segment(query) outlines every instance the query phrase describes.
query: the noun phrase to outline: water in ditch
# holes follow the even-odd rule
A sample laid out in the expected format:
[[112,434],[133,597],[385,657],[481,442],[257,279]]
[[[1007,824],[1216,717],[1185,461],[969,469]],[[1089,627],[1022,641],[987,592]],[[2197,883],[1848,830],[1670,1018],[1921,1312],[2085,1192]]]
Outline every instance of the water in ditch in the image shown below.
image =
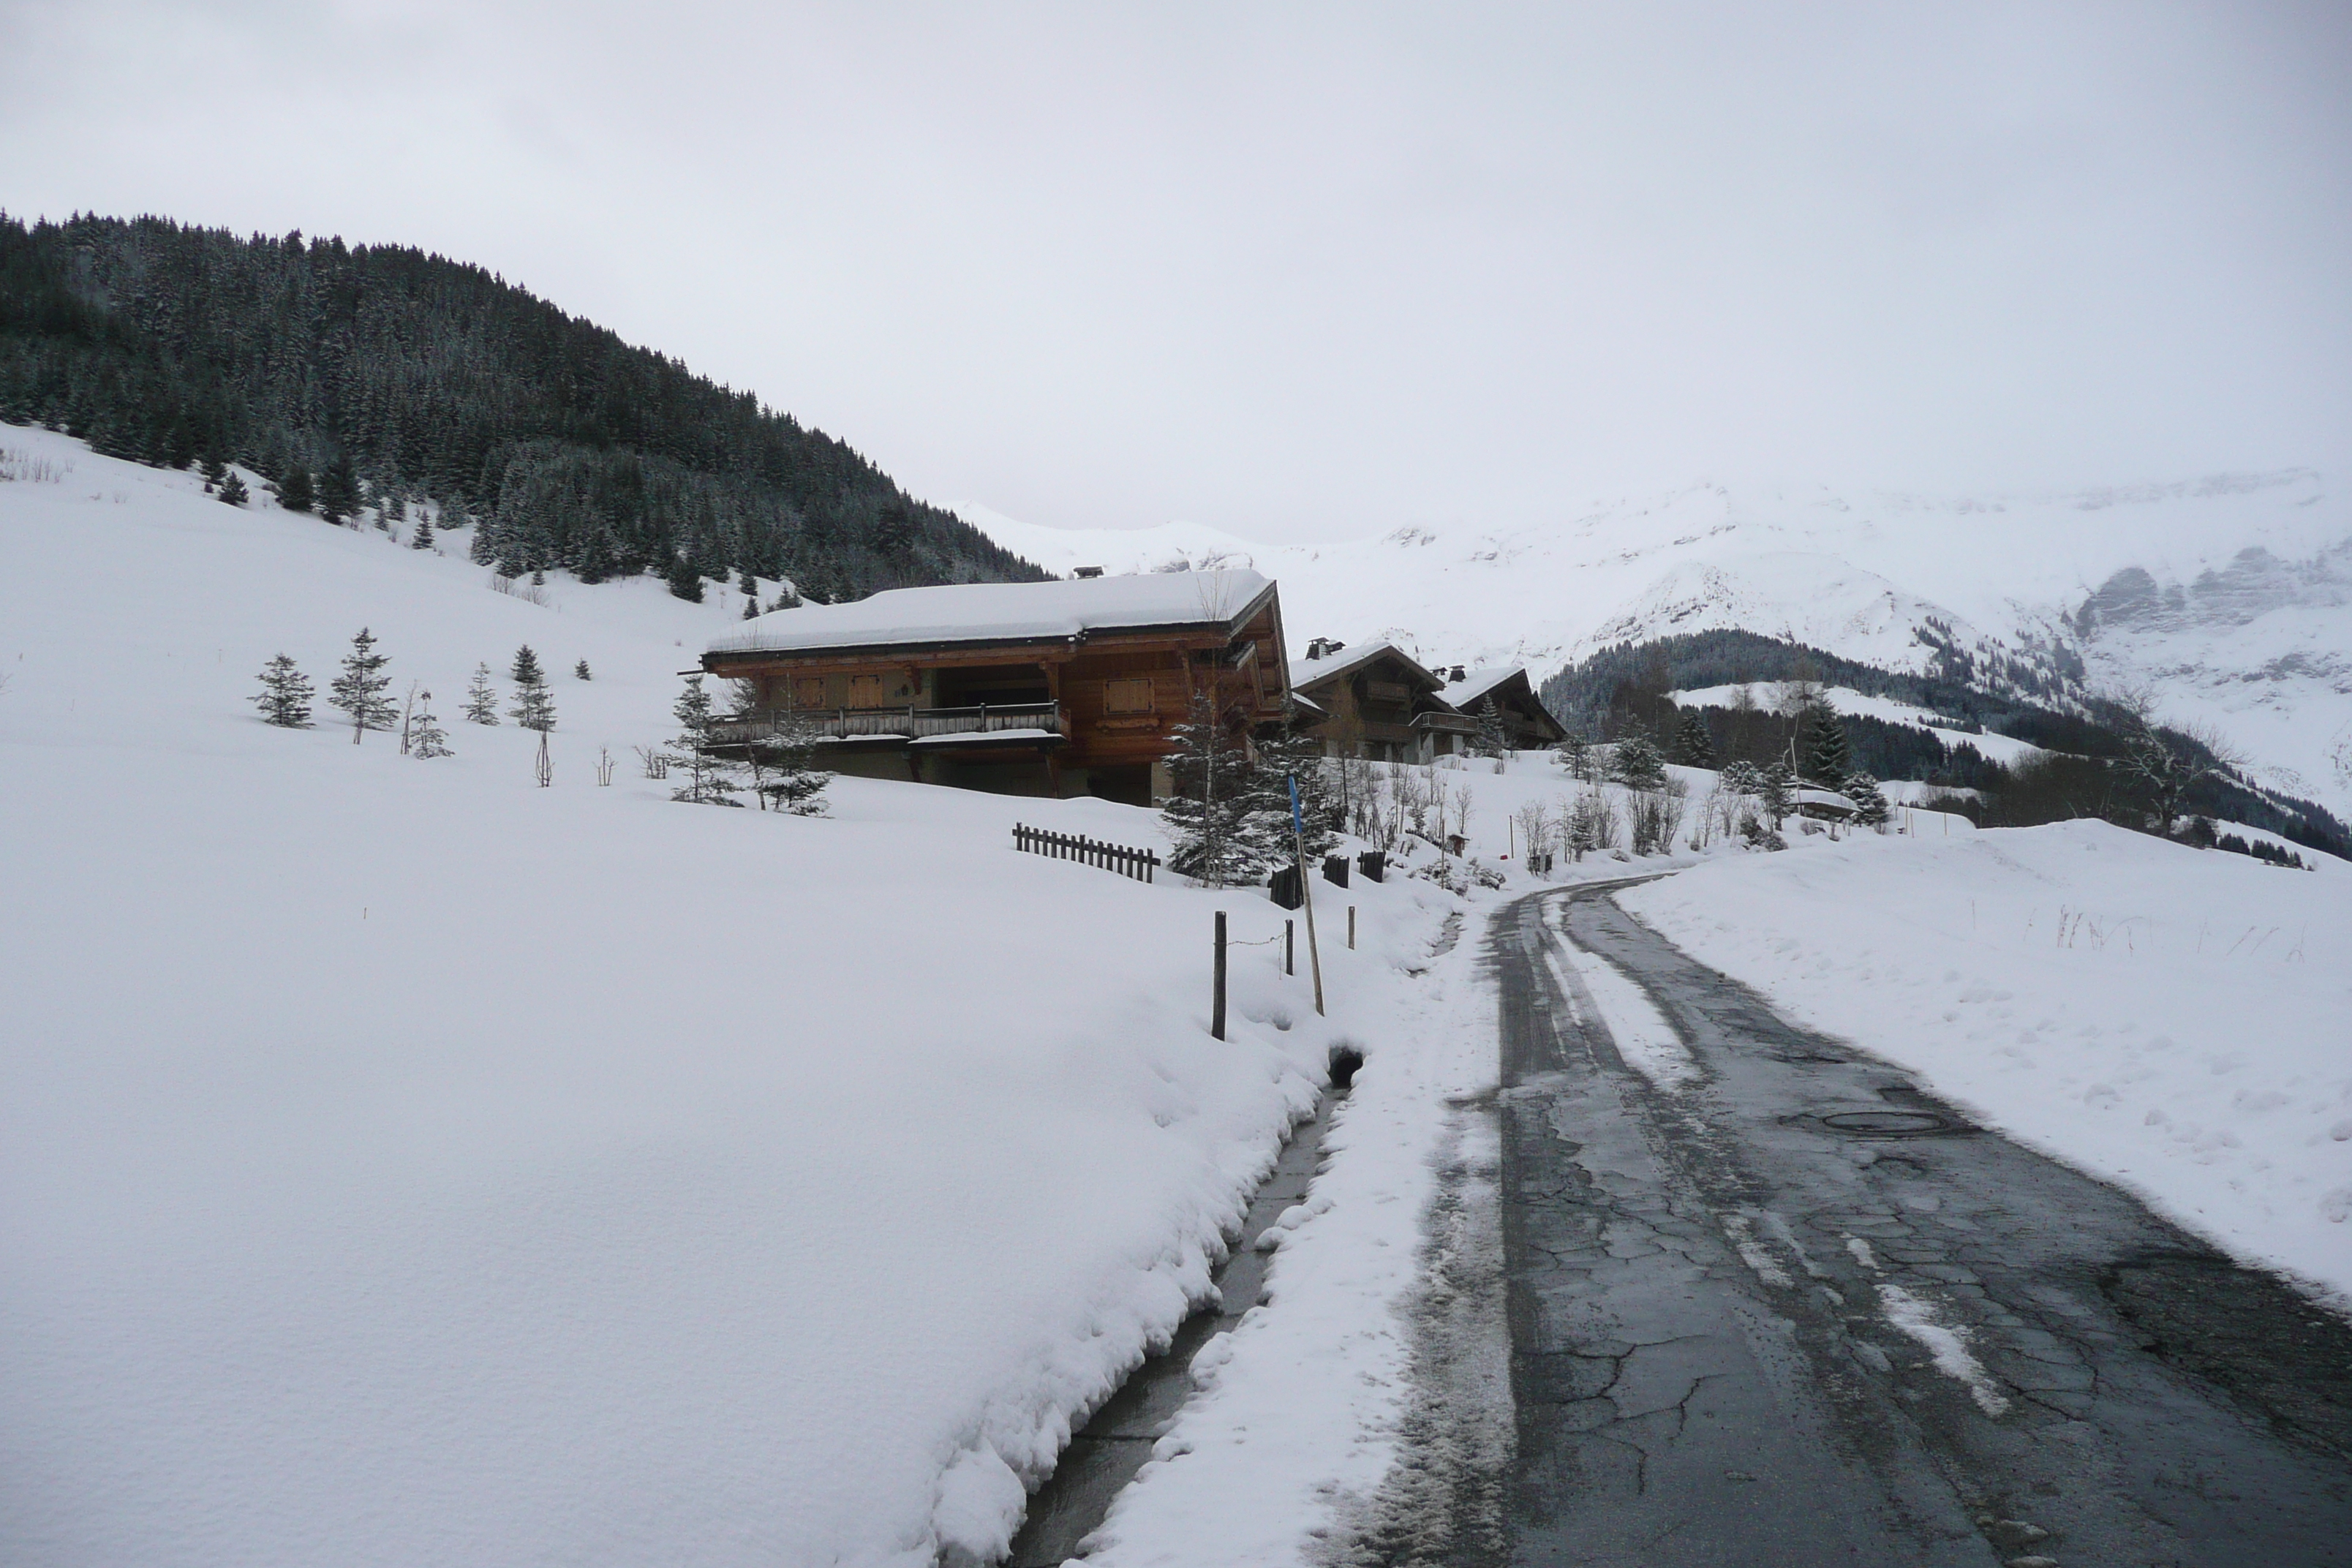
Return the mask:
[[1146,1360],[1076,1433],[1052,1474],[1030,1499],[1026,1521],[1013,1542],[1006,1568],[1055,1568],[1079,1553],[1081,1542],[1102,1522],[1113,1499],[1149,1458],[1154,1443],[1191,1394],[1189,1367],[1193,1355],[1214,1336],[1230,1331],[1260,1300],[1272,1252],[1259,1252],[1255,1243],[1286,1208],[1304,1201],[1322,1157],[1325,1134],[1348,1095],[1360,1058],[1341,1051],[1331,1065],[1331,1084],[1312,1119],[1297,1124],[1273,1171],[1252,1198],[1229,1259],[1213,1274],[1223,1305],[1197,1312],[1181,1326],[1167,1350]]

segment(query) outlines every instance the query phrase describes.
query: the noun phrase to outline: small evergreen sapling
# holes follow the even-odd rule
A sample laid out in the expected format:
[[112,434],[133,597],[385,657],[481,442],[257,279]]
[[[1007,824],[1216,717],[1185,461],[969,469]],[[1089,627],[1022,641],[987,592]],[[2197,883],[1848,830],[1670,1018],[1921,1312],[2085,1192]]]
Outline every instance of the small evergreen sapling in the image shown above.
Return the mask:
[[280,727],[309,727],[314,689],[289,657],[282,653],[269,660],[258,678],[264,690],[251,700],[260,708],[265,722]]
[[1806,776],[1832,791],[1841,789],[1853,767],[1850,744],[1835,711],[1823,705],[1812,710],[1803,763]]
[[1633,790],[1654,791],[1664,787],[1666,779],[1663,756],[1646,731],[1637,726],[1629,728],[1616,744],[1612,760],[1611,771],[1615,781]]
[[410,753],[415,757],[427,759],[449,756],[455,754],[446,743],[447,737],[430,708],[431,693],[428,689],[418,693],[416,704],[409,720]]
[[289,467],[277,483],[276,493],[280,505],[289,511],[307,512],[311,510],[315,500],[310,475],[306,468],[298,463]]
[[1475,748],[1480,756],[1491,758],[1507,757],[1511,749],[1507,733],[1495,700],[1490,694],[1483,702],[1476,716]]
[[509,676],[516,683],[515,704],[509,711],[520,727],[546,732],[555,728],[555,710],[544,674],[533,651],[526,644],[518,650]]
[[1855,820],[1858,825],[1876,829],[1884,827],[1890,818],[1891,810],[1876,779],[1867,773],[1856,773],[1847,776],[1843,793],[1854,802],[1858,809]]
[[318,513],[324,521],[339,523],[362,510],[362,500],[357,480],[349,456],[337,456],[320,474],[317,486],[315,502]]
[[704,597],[702,574],[687,558],[681,556],[675,558],[667,574],[667,582],[670,594],[691,603],[702,603]]
[[242,508],[249,498],[249,491],[240,475],[232,469],[220,483],[216,497],[222,503]]
[[[1224,729],[1209,691],[1194,691],[1187,721],[1172,731],[1174,748],[1166,758],[1173,786],[1161,812],[1171,832],[1171,868],[1213,889],[1252,882],[1278,859],[1266,827],[1265,803],[1243,749]],[[1283,826],[1287,826],[1286,791]]]
[[673,791],[673,800],[690,803],[737,805],[742,804],[730,798],[740,787],[733,776],[734,763],[713,753],[712,745],[717,720],[711,696],[704,688],[701,673],[686,676],[686,688],[672,710],[682,729],[672,741],[672,760],[687,770],[686,782]]
[[468,722],[495,727],[499,721],[497,707],[497,696],[490,683],[490,672],[485,661],[478,665],[468,688],[463,716]]
[[1676,764],[1696,768],[1707,768],[1713,766],[1714,752],[1712,738],[1702,715],[1695,710],[1685,713],[1676,731],[1670,760]]
[[583,682],[590,681],[593,678],[588,661],[582,658],[576,664],[574,673],[576,679]]
[[1778,837],[1783,826],[1795,808],[1794,795],[1797,783],[1793,771],[1784,760],[1776,760],[1759,778],[1758,795],[1761,813],[1769,822],[1773,837]]
[[421,514],[418,518],[410,541],[411,549],[428,551],[435,549],[435,537],[430,516]]
[[390,730],[398,709],[385,694],[391,679],[380,673],[389,658],[374,651],[375,640],[367,627],[354,637],[352,651],[342,660],[341,672],[331,686],[331,704],[350,715],[353,725],[353,744],[357,744],[365,730]]

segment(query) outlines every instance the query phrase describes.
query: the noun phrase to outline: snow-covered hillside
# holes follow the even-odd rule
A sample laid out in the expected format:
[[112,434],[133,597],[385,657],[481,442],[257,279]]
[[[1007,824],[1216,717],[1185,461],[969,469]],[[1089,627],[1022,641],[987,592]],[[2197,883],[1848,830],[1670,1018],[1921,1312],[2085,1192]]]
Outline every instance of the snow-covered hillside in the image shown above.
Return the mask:
[[[1237,941],[1280,930],[1262,894],[1212,895],[1010,851],[1014,819],[1150,844],[1157,818],[1135,809],[836,780],[824,820],[673,804],[630,751],[666,734],[680,671],[732,613],[669,598],[658,583],[548,584],[544,606],[496,592],[467,562],[275,509],[221,506],[190,477],[110,461],[55,436],[0,427],[23,475],[0,481],[0,809],[13,829],[0,929],[0,1560],[15,1564],[931,1563],[999,1545],[1069,1424],[1204,1293],[1220,1236],[1323,1075],[1334,1030],[1381,1049],[1394,959],[1418,952],[1426,885],[1362,889],[1363,949],[1326,952],[1329,1024],[1255,947],[1237,965],[1234,1038],[1206,1034],[1209,912],[1229,906]],[[433,695],[457,755],[404,757],[387,734],[266,727],[249,701],[262,661],[284,650],[322,688],[360,626]],[[500,673],[525,642],[557,678],[552,787],[537,785],[531,732],[457,722],[457,699],[478,661]]]
[[[2352,509],[2313,472],[2297,471],[2062,494],[1948,499],[1696,487],[1673,494],[1565,505],[1554,519],[1503,529],[1438,525],[1326,545],[1265,545],[1182,523],[1133,531],[1066,532],[1026,526],[972,506],[960,510],[1003,542],[1054,570],[1091,563],[1123,572],[1217,560],[1249,565],[1280,579],[1291,639],[1391,637],[1428,661],[1525,661],[1539,678],[1602,645],[1730,627],[1789,637],[1888,669],[1920,671],[1931,655],[1923,633],[1994,665],[2005,659],[2056,674],[2087,653],[2098,684],[2151,682],[2179,718],[2213,717],[2287,788],[2352,812],[2352,784],[2329,768],[2326,752],[2352,733],[2352,681],[2340,651],[2352,646],[2352,598],[2342,588]],[[2189,602],[2226,605],[2227,623],[2207,618],[2151,641],[2110,616],[2086,639],[2075,614],[2096,591],[2135,568],[2158,584],[2221,579],[2219,592]],[[2249,573],[2246,559],[2275,561],[2295,591],[2281,592],[2280,574]]]

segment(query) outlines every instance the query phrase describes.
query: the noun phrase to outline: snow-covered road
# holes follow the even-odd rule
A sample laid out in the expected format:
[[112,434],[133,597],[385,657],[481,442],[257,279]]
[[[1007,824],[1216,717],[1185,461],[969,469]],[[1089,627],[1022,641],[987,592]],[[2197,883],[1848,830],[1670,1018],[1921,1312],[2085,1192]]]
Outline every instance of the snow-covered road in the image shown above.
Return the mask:
[[[1670,1540],[1675,1562],[1928,1563],[2352,1563],[2352,1331],[2268,1275],[2239,1267],[2122,1193],[1985,1129],[1882,1060],[1787,1023],[1755,993],[1696,963],[1587,889],[1526,897],[1497,916],[1487,946],[1501,1018],[1500,1199],[1518,1447],[1506,1517],[1512,1561],[1651,1562]],[[1617,1047],[1620,1016],[1580,976],[1596,955],[1637,984],[1689,1054],[1686,1074],[1645,1072]]]

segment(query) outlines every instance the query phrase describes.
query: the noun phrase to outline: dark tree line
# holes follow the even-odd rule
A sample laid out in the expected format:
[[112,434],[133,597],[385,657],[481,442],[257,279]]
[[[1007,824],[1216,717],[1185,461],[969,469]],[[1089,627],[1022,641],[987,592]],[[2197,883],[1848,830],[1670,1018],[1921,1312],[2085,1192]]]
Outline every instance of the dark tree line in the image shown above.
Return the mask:
[[[1988,826],[2021,826],[2079,817],[2099,817],[2137,829],[2171,812],[2245,823],[2310,848],[2352,859],[2352,831],[2320,805],[2257,786],[2211,753],[2200,738],[2156,726],[2154,735],[2196,765],[2197,779],[2174,800],[2161,800],[2132,757],[2137,723],[2125,704],[2076,695],[2082,712],[2071,712],[1955,685],[1943,675],[1892,672],[1789,641],[1740,631],[1714,631],[1613,646],[1557,673],[1540,688],[1544,703],[1572,732],[1613,741],[1636,728],[1667,744],[1686,717],[1668,695],[1671,691],[1782,681],[1816,682],[1898,700],[1936,712],[1942,727],[1929,728],[1851,714],[1838,715],[1854,769],[1880,779],[1907,779],[1980,793],[1949,804]],[[1710,706],[1698,711],[1717,763],[1748,762],[1760,768],[1794,757],[1801,765],[1812,744],[1805,716]],[[2053,754],[2010,767],[1986,757],[1968,738],[1988,731],[2031,742]]]
[[233,460],[280,482],[349,476],[379,495],[427,496],[481,524],[473,552],[511,573],[565,566],[592,580],[644,572],[670,574],[680,559],[704,576],[789,577],[820,598],[841,599],[911,583],[1042,579],[1045,574],[947,512],[914,500],[845,444],[565,312],[480,268],[401,247],[348,247],[340,239],[241,237],[150,217],[26,224],[0,213],[0,419],[62,429],[110,455],[170,468]]

